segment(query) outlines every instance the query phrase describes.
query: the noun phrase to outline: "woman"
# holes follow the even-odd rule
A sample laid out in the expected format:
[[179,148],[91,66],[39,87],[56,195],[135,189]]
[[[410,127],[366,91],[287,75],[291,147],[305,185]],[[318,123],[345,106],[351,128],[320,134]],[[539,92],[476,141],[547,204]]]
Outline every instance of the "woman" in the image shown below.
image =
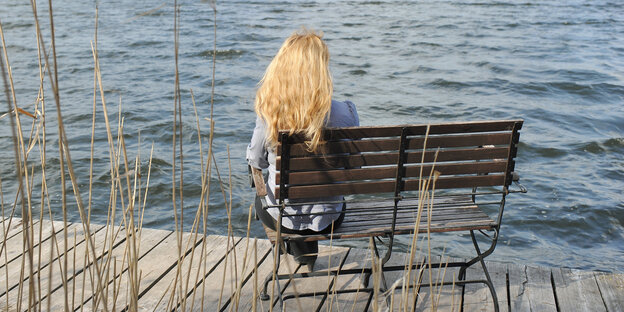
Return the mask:
[[[308,139],[307,143],[309,150],[316,151],[322,143],[322,131],[324,127],[346,127],[359,125],[359,118],[354,104],[348,101],[342,102],[332,100],[333,87],[329,66],[329,51],[321,36],[307,29],[293,34],[287,38],[267,68],[256,93],[255,108],[257,115],[256,124],[251,141],[247,149],[247,158],[249,165],[259,169],[269,169],[266,200],[269,205],[275,205],[275,177],[276,173],[275,160],[275,147],[278,141],[278,131],[283,130],[304,133]],[[344,204],[330,204],[296,205],[297,202],[339,201],[343,197],[321,197],[289,202],[284,214],[305,214],[324,212],[323,216],[316,214],[283,217],[281,231],[285,233],[326,233],[331,231],[333,222],[336,228],[342,220]],[[295,260],[312,268],[318,252],[317,242],[291,242],[288,246],[288,252],[295,256]],[[279,208],[264,209],[256,202],[257,215],[265,225],[275,230],[279,213]]]

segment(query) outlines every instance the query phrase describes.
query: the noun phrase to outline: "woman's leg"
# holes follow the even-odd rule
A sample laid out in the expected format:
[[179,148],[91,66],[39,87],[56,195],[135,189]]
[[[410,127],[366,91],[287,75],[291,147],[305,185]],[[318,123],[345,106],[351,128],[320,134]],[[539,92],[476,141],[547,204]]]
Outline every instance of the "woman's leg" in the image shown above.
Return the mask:
[[[275,231],[276,231],[277,227],[276,226],[277,222],[262,206],[261,201],[261,197],[257,196],[256,195],[255,203],[255,207],[256,213],[258,217],[264,225]],[[281,228],[284,229],[284,227]]]
[[[292,255],[298,263],[308,265],[311,270],[317,258],[318,250],[318,241],[307,242],[295,240],[287,241],[287,252]],[[256,197],[255,205],[256,213],[263,224],[273,230],[276,230],[277,221],[263,208],[259,197]],[[294,230],[283,227],[281,227],[281,232],[285,233],[310,235],[322,233],[323,235],[331,232],[332,228],[331,223],[328,227],[320,231],[306,230]],[[333,228],[337,228],[342,222],[344,218],[345,204],[343,204],[343,211],[334,223]]]
[[[301,264],[307,264],[311,272],[315,262],[317,258],[318,252],[318,241],[312,241],[308,242],[302,241],[290,241],[289,243],[290,253],[294,256],[296,261]],[[329,226],[322,230],[318,232],[310,230],[297,231],[300,233],[308,235],[319,234],[329,234],[332,230],[332,225],[330,224]],[[341,213],[338,219],[333,222],[333,229],[335,229],[341,224],[344,219],[346,205],[343,203],[343,208]]]

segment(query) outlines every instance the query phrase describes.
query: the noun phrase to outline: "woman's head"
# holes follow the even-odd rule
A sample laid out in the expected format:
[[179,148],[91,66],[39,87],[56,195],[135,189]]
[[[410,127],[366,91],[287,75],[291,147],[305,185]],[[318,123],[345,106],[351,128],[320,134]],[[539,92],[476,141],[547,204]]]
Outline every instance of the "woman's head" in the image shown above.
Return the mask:
[[267,127],[267,139],[270,145],[276,145],[279,130],[288,130],[292,133],[299,131],[303,132],[309,140],[308,148],[315,151],[321,141],[321,132],[331,108],[331,101],[333,90],[331,75],[329,71],[329,51],[322,39],[322,35],[304,29],[293,34],[285,40],[280,49],[267,68],[265,74],[260,82],[255,101],[255,109],[258,115],[264,119]]

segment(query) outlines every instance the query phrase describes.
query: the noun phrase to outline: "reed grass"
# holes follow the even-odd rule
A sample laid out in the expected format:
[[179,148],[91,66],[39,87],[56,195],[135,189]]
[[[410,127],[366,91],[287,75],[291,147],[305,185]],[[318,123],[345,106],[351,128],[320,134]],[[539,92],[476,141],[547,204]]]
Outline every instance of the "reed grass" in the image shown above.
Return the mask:
[[[93,40],[91,44],[93,61],[93,86],[90,155],[87,186],[80,186],[72,161],[68,138],[64,125],[58,75],[52,0],[48,1],[50,25],[50,45],[47,49],[37,13],[37,1],[31,0],[37,45],[39,87],[32,108],[19,108],[1,21],[0,31],[3,53],[0,62],[14,151],[17,189],[10,213],[5,209],[4,194],[0,176],[0,197],[2,224],[2,244],[0,248],[6,292],[0,299],[0,310],[137,311],[142,308],[141,298],[150,290],[144,281],[147,273],[142,265],[145,254],[143,221],[147,204],[154,148],[153,144],[147,160],[147,173],[141,172],[141,143],[134,158],[128,155],[120,98],[116,123],[110,120],[98,52],[98,10],[95,11]],[[255,311],[264,309],[257,296],[264,276],[259,276],[260,267],[273,258],[272,275],[279,273],[275,264],[278,255],[261,256],[257,239],[251,237],[253,207],[248,209],[246,238],[235,237],[232,221],[232,173],[228,147],[228,170],[226,180],[222,177],[214,157],[214,104],[216,57],[217,19],[216,3],[212,0],[214,37],[212,67],[208,145],[205,155],[199,117],[192,89],[190,99],[182,99],[178,66],[180,15],[177,0],[174,4],[174,96],[172,126],[172,205],[174,216],[176,263],[167,276],[166,287],[154,296],[153,310],[199,310],[204,311],[245,309]],[[431,291],[430,310],[437,310],[443,286],[435,281],[445,281],[447,266],[434,267],[422,265],[418,272],[411,272],[415,263],[424,263],[426,255],[431,260],[430,232],[419,241],[418,235],[422,213],[427,209],[431,212],[437,174],[433,169],[428,173],[421,172],[418,216],[402,276],[394,281],[387,291],[383,291],[384,277],[380,260],[370,247],[371,256],[361,264],[373,267],[373,310],[415,311],[420,289],[410,286],[421,282],[426,268],[429,273],[428,281]],[[104,123],[107,140],[110,191],[106,223],[101,230],[92,229],[95,137],[98,123]],[[208,231],[210,187],[213,177],[218,183],[225,206],[212,209],[225,209],[228,218],[225,253],[217,263],[223,268],[217,282],[213,274],[215,252],[207,240]],[[59,167],[62,187],[69,180],[71,192],[61,187],[61,206],[52,205],[47,187],[50,174],[48,165],[47,127],[55,126],[47,121],[47,98],[45,83],[50,84],[56,116]],[[201,195],[190,230],[184,228],[184,187],[185,157],[200,157]],[[11,286],[9,265],[14,259],[8,259],[9,235],[19,207],[21,218],[22,253],[17,286]],[[182,103],[189,100],[193,105],[200,155],[183,155]],[[284,256],[282,267],[292,278],[281,288],[272,283],[268,311],[274,310],[281,292],[288,288],[295,293],[296,309],[308,310],[305,299],[297,296],[297,280],[291,276],[300,268],[293,269],[292,259]],[[326,311],[355,311],[360,293],[356,291],[352,304],[340,305],[338,290],[341,275],[328,275],[324,294]],[[74,199],[81,221],[73,224],[68,221],[68,201]],[[332,267],[331,255],[336,247],[330,239],[327,266]],[[40,202],[38,220],[33,220],[35,202]],[[24,131],[24,115],[30,123],[30,131]],[[205,296],[217,300],[216,308],[206,301]],[[38,153],[38,160],[28,160],[33,151]],[[50,224],[50,233],[44,233],[44,224]],[[252,287],[250,299],[242,293]],[[35,184],[41,189],[37,199],[35,193]],[[82,192],[87,189],[86,204],[82,198]],[[63,222],[55,222],[61,212]],[[437,268],[437,277],[433,276],[432,270]],[[217,290],[218,299],[211,295]]]

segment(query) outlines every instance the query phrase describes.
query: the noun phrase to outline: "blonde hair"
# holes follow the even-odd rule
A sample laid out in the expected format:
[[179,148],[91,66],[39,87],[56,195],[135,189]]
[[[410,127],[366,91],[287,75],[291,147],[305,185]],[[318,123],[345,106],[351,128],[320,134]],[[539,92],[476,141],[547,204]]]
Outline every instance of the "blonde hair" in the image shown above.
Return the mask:
[[268,146],[274,147],[278,141],[278,134],[280,130],[288,130],[290,134],[297,132],[303,133],[308,141],[306,143],[310,151],[315,151],[322,142],[322,131],[331,109],[331,101],[333,90],[332,78],[329,69],[329,51],[322,39],[322,34],[304,29],[287,38],[267,68],[257,91],[255,101],[255,111],[265,121]]

